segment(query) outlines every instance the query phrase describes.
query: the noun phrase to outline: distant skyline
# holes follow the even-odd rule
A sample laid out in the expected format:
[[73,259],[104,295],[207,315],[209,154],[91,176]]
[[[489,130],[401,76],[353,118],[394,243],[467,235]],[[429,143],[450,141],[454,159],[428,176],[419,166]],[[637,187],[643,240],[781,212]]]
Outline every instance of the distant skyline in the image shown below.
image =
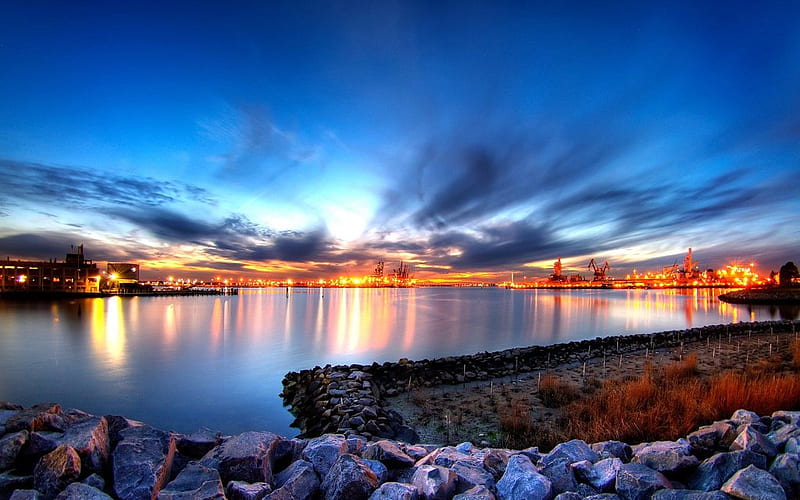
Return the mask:
[[613,276],[670,265],[692,247],[702,268],[719,268],[732,261],[751,262],[764,274],[800,257],[800,39],[798,2],[534,2],[194,2],[10,2],[0,20],[0,258],[62,258],[72,244],[84,244],[90,260],[140,262],[144,277],[249,277],[306,279],[369,274],[377,261],[410,263],[418,277],[504,279],[510,276],[546,276],[558,256],[571,271],[584,271],[589,260],[610,261]]

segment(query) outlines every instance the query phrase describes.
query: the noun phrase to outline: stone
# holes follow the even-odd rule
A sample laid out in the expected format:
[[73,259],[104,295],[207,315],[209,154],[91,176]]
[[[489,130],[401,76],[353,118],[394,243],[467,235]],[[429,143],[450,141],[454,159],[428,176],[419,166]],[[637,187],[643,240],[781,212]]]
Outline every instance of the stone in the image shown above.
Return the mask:
[[41,500],[42,498],[41,493],[34,489],[18,489],[13,492],[9,498],[9,500]]
[[584,500],[584,496],[576,492],[564,492],[557,495],[554,500]]
[[609,493],[604,493],[600,494],[596,494],[585,496],[583,496],[584,500],[621,500],[617,494]]
[[617,458],[625,463],[629,462],[632,456],[632,451],[629,445],[620,441],[610,440],[591,444],[591,449],[597,453],[600,459]]
[[794,454],[779,454],[770,466],[769,471],[778,481],[786,493],[787,498],[800,498],[800,455]]
[[706,491],[718,490],[722,485],[726,481],[737,471],[750,465],[754,465],[762,469],[766,469],[766,458],[762,455],[745,450],[731,452],[719,453],[703,461],[692,474],[688,477],[688,486],[692,489]]
[[692,449],[692,453],[704,457],[710,456],[716,451],[727,451],[730,445],[736,437],[736,427],[726,422],[720,421],[707,426],[702,427],[689,434],[686,438]]
[[348,453],[360,456],[367,447],[367,441],[364,437],[355,435],[347,436],[346,440],[348,448]]
[[458,494],[453,497],[453,500],[496,500],[495,495],[485,486],[477,485],[462,493]]
[[783,449],[788,441],[792,438],[800,437],[800,427],[793,424],[784,424],[773,430],[766,435],[770,442],[774,444],[778,450]]
[[203,427],[191,434],[179,436],[176,443],[177,449],[180,453],[188,457],[196,459],[201,458],[211,450],[222,442],[221,434],[219,432]]
[[462,453],[469,454],[473,453],[475,449],[474,445],[470,442],[463,442],[456,445],[455,449],[460,452]]
[[[550,480],[552,488],[554,494],[557,494],[568,491],[574,491],[578,484],[573,470],[570,463],[565,458],[560,460],[550,461],[538,469],[538,472]],[[586,460],[580,461],[592,463]]]
[[407,455],[416,461],[420,460],[429,454],[433,450],[421,445],[409,445],[407,444],[401,447]]
[[84,483],[76,483],[78,482],[70,484],[56,496],[56,500],[111,500],[112,498],[101,490]]
[[59,404],[47,403],[42,403],[17,412],[8,419],[5,424],[5,432],[10,433],[22,430],[34,431],[45,430],[63,431],[65,426],[61,414],[61,407]]
[[144,500],[154,498],[168,481],[176,448],[175,436],[147,425],[126,428],[120,432],[121,441],[117,445],[112,454],[112,471],[114,492],[117,497],[133,500]]
[[365,500],[378,488],[378,479],[372,470],[358,457],[348,454],[343,454],[338,457],[323,481],[321,487],[324,500]]
[[283,471],[275,475],[275,483],[276,489],[267,497],[271,500],[309,500],[315,497],[320,485],[320,481],[312,463],[303,460],[299,460],[294,462]]
[[609,492],[613,490],[618,470],[623,464],[622,460],[616,457],[613,457],[600,460],[594,464],[587,461],[575,463],[581,463],[588,464],[589,468],[585,473],[586,468],[575,468],[578,477],[600,492]]
[[81,474],[81,460],[78,454],[73,448],[68,445],[61,445],[54,450],[43,457],[36,466],[34,470],[34,486],[36,490],[40,491],[45,499],[53,499],[59,493],[69,484],[78,480]]
[[303,451],[302,455],[303,459],[308,461],[313,464],[315,470],[320,477],[324,479],[328,472],[339,456],[348,453],[348,445],[344,436],[339,434],[327,434],[320,437],[316,438],[310,440]]
[[271,486],[265,482],[249,483],[241,481],[230,481],[226,488],[226,495],[228,500],[263,500],[272,490]]
[[498,500],[513,500],[531,498],[550,500],[554,496],[550,480],[536,471],[531,461],[527,456],[519,454],[510,457],[504,473],[496,486]]
[[588,444],[581,440],[572,440],[565,443],[561,443],[554,447],[552,451],[542,457],[541,462],[543,465],[560,460],[566,460],[569,464],[583,460],[587,460],[593,463],[599,461],[599,456]]
[[369,500],[418,500],[418,493],[417,488],[409,484],[394,482],[384,482],[378,489],[373,492],[369,498]]
[[464,492],[477,486],[483,486],[490,489],[494,489],[495,485],[495,480],[493,476],[482,467],[478,466],[473,463],[456,462],[451,468],[456,475],[456,491],[460,493]]
[[497,481],[503,475],[510,456],[509,452],[505,450],[495,449],[488,449],[483,456],[482,465],[485,470],[492,474],[493,478]]
[[132,427],[138,427],[144,425],[142,422],[115,415],[106,415],[105,418],[107,423],[110,445],[112,451],[122,439],[121,432]]
[[368,445],[366,449],[362,454],[363,458],[377,460],[392,468],[402,468],[414,466],[414,460],[401,450],[397,443],[387,440],[379,440]]
[[449,499],[455,491],[457,476],[453,471],[443,466],[433,465],[422,465],[418,467],[413,476],[411,482],[418,490],[422,499],[429,500],[442,500]]
[[663,489],[658,491],[652,496],[652,500],[730,500],[730,497],[726,494],[720,491],[716,491],[706,492],[698,490]]
[[691,449],[688,441],[682,439],[675,442],[669,441],[661,441],[650,443],[644,447],[639,449],[630,462],[636,463],[640,463],[652,469],[665,474],[677,473],[697,466],[700,462],[698,458],[691,454]]
[[28,442],[29,432],[26,430],[21,430],[16,432],[7,434],[0,438],[0,471],[2,471],[14,468],[19,454],[23,447]]
[[83,479],[82,483],[93,487],[101,491],[105,490],[106,484],[105,479],[97,473],[93,473]]
[[647,500],[658,490],[666,488],[672,488],[670,481],[661,473],[639,463],[630,463],[621,465],[618,471],[615,484],[617,495],[624,500]]
[[740,409],[734,412],[729,420],[733,422],[737,425],[745,424],[760,423],[761,419],[759,415],[751,411]]
[[200,500],[223,499],[225,498],[222,482],[218,471],[193,462],[188,465],[178,474],[176,478],[167,484],[164,488],[159,491],[157,498],[159,500]]
[[747,450],[764,455],[769,458],[775,457],[778,451],[776,446],[764,435],[760,432],[754,429],[751,424],[746,424],[743,429],[730,446],[731,451],[742,450]]
[[362,458],[362,460],[375,474],[378,479],[378,483],[380,484],[388,480],[389,476],[389,471],[386,465],[381,462],[377,460],[366,459]]
[[800,436],[796,437],[789,438],[786,442],[784,446],[784,452],[789,453],[800,454]]
[[30,432],[26,443],[20,452],[17,459],[18,464],[27,469],[32,469],[41,457],[54,450],[59,444],[58,440],[62,437],[62,433],[47,431],[39,431],[37,432]]
[[94,472],[101,473],[105,468],[110,455],[110,445],[107,422],[104,417],[89,416],[82,419],[74,421],[70,424],[61,438],[56,441],[60,444],[68,444],[80,455],[82,464],[82,471],[90,473]]
[[224,484],[232,480],[244,481],[250,483],[261,482],[271,483],[273,477],[272,466],[281,454],[288,453],[289,444],[282,437],[270,432],[256,431],[248,431],[234,436],[226,440],[208,452],[200,461],[202,465],[218,470]]
[[779,410],[774,412],[770,417],[774,420],[779,420],[783,421],[787,423],[792,423],[796,425],[800,425],[800,411],[789,411]]
[[786,494],[777,479],[767,472],[752,465],[750,465],[738,471],[729,479],[723,484],[720,490],[734,497],[744,500],[786,500]]
[[33,487],[33,476],[29,475],[19,475],[8,472],[2,472],[0,475],[0,498],[7,498],[11,495],[13,491],[20,489],[28,489]]

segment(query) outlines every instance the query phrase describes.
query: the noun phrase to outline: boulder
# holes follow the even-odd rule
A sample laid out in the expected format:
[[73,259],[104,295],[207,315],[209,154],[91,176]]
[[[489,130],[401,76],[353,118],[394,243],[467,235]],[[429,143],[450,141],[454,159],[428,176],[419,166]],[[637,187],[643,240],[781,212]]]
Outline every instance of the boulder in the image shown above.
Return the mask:
[[54,450],[43,457],[36,466],[34,470],[34,486],[36,490],[40,491],[45,499],[50,499],[54,498],[69,484],[78,480],[81,474],[81,459],[75,450],[68,445],[61,445]]
[[110,445],[107,422],[104,417],[88,416],[88,417],[75,421],[70,424],[61,438],[56,441],[60,444],[67,444],[77,451],[81,459],[83,472],[95,472],[99,473],[103,471],[108,461],[110,453]]
[[707,426],[704,426],[689,434],[686,438],[692,449],[692,453],[703,457],[707,457],[717,451],[727,451],[730,445],[736,437],[736,427],[727,422],[719,421]]
[[108,428],[109,440],[112,451],[122,439],[121,432],[129,428],[143,426],[144,424],[138,421],[115,415],[108,415],[104,416],[106,420]]
[[369,500],[418,500],[418,493],[417,488],[409,484],[394,482],[387,482],[382,484],[378,489],[373,492],[369,498]]
[[459,451],[453,447],[445,447],[436,449],[423,458],[416,462],[416,466],[427,465],[437,465],[446,467],[450,467],[457,462],[472,463],[477,466],[481,466],[482,460],[479,458]]
[[82,483],[93,487],[99,490],[104,491],[106,487],[106,483],[103,477],[96,473],[93,473],[83,479]]
[[457,476],[453,471],[443,466],[433,465],[422,465],[417,468],[410,482],[418,489],[421,499],[430,500],[442,500],[449,499],[455,491]]
[[739,499],[748,500],[786,500],[786,495],[778,480],[769,473],[752,465],[750,465],[745,468],[736,472],[733,476],[724,483],[720,489],[721,491]]
[[652,500],[730,500],[730,497],[726,494],[720,491],[716,491],[706,492],[698,490],[663,489],[658,491],[652,496]]
[[193,434],[179,436],[176,443],[177,449],[180,453],[188,457],[196,459],[201,458],[211,450],[222,442],[221,434],[208,428],[203,427],[192,433]]
[[163,486],[168,482],[176,447],[175,436],[147,425],[128,428],[120,432],[121,441],[117,445],[112,454],[112,471],[114,491],[117,497],[134,500],[142,500],[155,498]]
[[111,500],[112,498],[101,490],[84,483],[76,483],[78,482],[70,484],[56,496],[56,500]]
[[554,500],[584,500],[585,498],[584,496],[576,492],[564,492],[557,495]]
[[629,462],[632,456],[632,451],[629,445],[620,441],[610,440],[591,444],[591,449],[597,453],[600,459],[613,458],[617,458],[625,463]]
[[26,430],[21,430],[16,432],[4,435],[0,440],[0,471],[2,471],[14,468],[19,454],[23,447],[27,442],[30,433]]
[[670,481],[661,473],[639,463],[630,463],[621,465],[618,471],[615,484],[616,491],[620,498],[624,500],[648,500],[657,490],[668,488],[672,488]]
[[588,444],[581,440],[572,440],[565,443],[561,443],[554,447],[552,451],[542,457],[541,462],[544,465],[560,460],[566,460],[569,464],[583,460],[587,460],[593,463],[599,461],[599,455]]
[[58,432],[46,431],[39,431],[37,432],[30,432],[26,443],[20,452],[17,459],[18,464],[27,470],[31,470],[39,460],[43,456],[57,448],[59,441],[63,434]]
[[9,498],[9,500],[41,500],[42,498],[41,493],[34,489],[18,489],[13,492]]
[[482,463],[484,470],[492,474],[493,478],[497,481],[503,475],[510,456],[509,452],[505,450],[495,449],[487,449],[483,455]]
[[800,437],[800,427],[792,423],[783,424],[774,429],[765,436],[774,444],[779,451],[784,448],[789,439]]
[[275,485],[276,489],[267,497],[271,500],[309,500],[315,497],[320,485],[320,480],[312,464],[304,460],[299,460],[294,462],[286,469],[275,475]]
[[346,438],[348,449],[348,453],[360,456],[363,452],[367,446],[367,441],[364,437],[355,435],[351,435]]
[[759,415],[751,411],[740,409],[735,411],[732,415],[730,419],[734,424],[738,425],[745,424],[760,423],[761,419]]
[[200,461],[202,465],[218,470],[223,483],[235,480],[252,483],[261,482],[271,483],[273,475],[272,467],[279,456],[286,452],[286,446],[282,437],[270,432],[262,432],[250,431],[231,437],[208,452]]
[[689,469],[698,465],[700,460],[691,453],[690,445],[688,441],[682,439],[675,442],[669,441],[662,441],[650,443],[639,449],[630,462],[636,463],[640,463],[652,469],[665,474],[677,473]]
[[309,441],[302,453],[302,458],[313,464],[315,470],[320,477],[324,479],[328,472],[339,456],[348,453],[348,446],[345,436],[338,434],[327,434],[320,437],[312,439]]
[[550,500],[554,496],[550,480],[536,471],[532,463],[528,457],[520,454],[511,456],[509,460],[503,475],[496,485],[497,496],[499,500],[514,500],[528,498],[535,498],[545,500]]
[[784,452],[789,453],[800,454],[800,436],[796,437],[789,438],[786,442],[784,446]]
[[222,482],[218,471],[193,462],[188,465],[179,473],[177,477],[160,490],[157,497],[158,500],[200,500],[225,499]]
[[466,491],[462,493],[458,494],[453,497],[453,500],[496,500],[495,495],[486,486],[477,485]]
[[[578,484],[573,469],[566,459],[559,459],[561,460],[549,461],[538,469],[538,472],[550,480],[552,488],[554,494],[557,494],[568,491],[574,491]],[[582,460],[583,463],[592,463],[587,460]]]
[[762,469],[766,469],[766,458],[762,455],[746,450],[733,451],[735,452],[718,453],[703,461],[693,473],[688,477],[688,484],[689,488],[698,490],[707,491],[718,490],[722,485],[726,481],[737,471],[750,465],[754,465]]
[[378,488],[378,479],[372,470],[358,457],[348,454],[343,454],[338,457],[323,481],[321,487],[324,500],[365,500]]
[[776,478],[783,488],[786,494],[787,498],[800,498],[800,455],[794,454],[781,454],[776,457],[769,469],[769,473]]
[[269,484],[263,482],[253,483],[249,483],[241,481],[230,481],[226,487],[226,496],[228,500],[263,500],[266,496],[273,491]]
[[800,425],[800,411],[788,411],[781,410],[774,412],[771,416],[772,420],[780,420],[787,423],[792,423],[796,425]]
[[764,455],[769,458],[775,457],[778,452],[777,448],[767,437],[757,430],[750,424],[746,424],[743,428],[730,447],[731,451],[742,450],[747,450]]
[[378,484],[385,482],[389,479],[389,471],[387,467],[381,462],[376,460],[366,459],[361,459],[373,472],[376,476],[378,480]]
[[414,460],[401,450],[397,443],[387,440],[379,440],[368,445],[362,455],[366,459],[378,460],[390,468],[404,468],[414,466]]
[[478,466],[473,463],[456,462],[451,468],[456,475],[456,491],[460,493],[472,489],[477,486],[484,486],[490,489],[494,489],[495,485],[494,477],[482,467]]
[[614,487],[617,473],[619,469],[623,464],[622,460],[616,457],[613,457],[600,460],[594,464],[588,461],[577,462],[573,467],[577,475],[582,481],[587,483],[600,492],[611,492]]
[[10,433],[22,430],[34,431],[43,430],[50,430],[63,432],[65,426],[63,420],[61,408],[60,404],[46,403],[41,403],[33,406],[29,408],[18,411],[8,418],[5,424],[5,432]]
[[20,489],[28,489],[33,487],[33,476],[29,475],[21,475],[13,474],[10,472],[2,472],[0,475],[0,499],[6,499],[11,495],[13,491]]

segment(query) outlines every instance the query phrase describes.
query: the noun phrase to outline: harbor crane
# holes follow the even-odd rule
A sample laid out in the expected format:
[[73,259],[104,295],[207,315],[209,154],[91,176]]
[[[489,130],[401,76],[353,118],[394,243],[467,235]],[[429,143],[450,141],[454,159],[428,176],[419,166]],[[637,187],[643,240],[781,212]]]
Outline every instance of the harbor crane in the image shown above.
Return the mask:
[[610,266],[607,260],[604,264],[605,265],[598,267],[593,257],[588,264],[588,269],[592,270],[594,274],[594,278],[593,281],[606,281],[607,279],[606,273],[610,270]]

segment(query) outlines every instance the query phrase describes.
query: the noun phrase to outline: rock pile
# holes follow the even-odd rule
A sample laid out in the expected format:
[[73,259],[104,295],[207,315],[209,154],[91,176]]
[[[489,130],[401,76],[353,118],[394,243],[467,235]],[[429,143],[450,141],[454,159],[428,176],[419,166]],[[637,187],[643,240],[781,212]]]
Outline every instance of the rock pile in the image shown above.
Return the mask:
[[738,323],[648,334],[607,337],[547,346],[536,346],[508,349],[503,351],[416,361],[401,359],[397,362],[380,364],[327,366],[289,373],[284,377],[282,399],[296,418],[292,425],[301,431],[300,437],[312,437],[327,433],[364,436],[370,439],[380,437],[416,443],[417,437],[413,429],[404,423],[401,416],[387,407],[384,399],[420,386],[430,387],[445,384],[454,384],[512,376],[546,369],[553,366],[572,363],[579,364],[591,359],[640,351],[676,347],[686,343],[749,335],[800,331],[800,321],[774,321],[770,322]]
[[357,435],[328,434],[310,439],[290,439],[268,432],[247,432],[226,438],[206,429],[187,435],[165,432],[119,416],[96,417],[77,410],[65,410],[55,403],[26,408],[0,402],[0,500],[45,499],[76,500],[117,498],[121,499],[344,500],[478,500],[535,499],[554,500],[727,499],[800,499],[800,412],[778,411],[765,418],[741,409],[728,419],[705,426],[679,440],[634,445],[613,441],[590,444],[577,440],[562,443],[546,454],[534,448],[519,450],[478,448],[467,442],[454,447],[409,444],[386,439],[371,441]]

